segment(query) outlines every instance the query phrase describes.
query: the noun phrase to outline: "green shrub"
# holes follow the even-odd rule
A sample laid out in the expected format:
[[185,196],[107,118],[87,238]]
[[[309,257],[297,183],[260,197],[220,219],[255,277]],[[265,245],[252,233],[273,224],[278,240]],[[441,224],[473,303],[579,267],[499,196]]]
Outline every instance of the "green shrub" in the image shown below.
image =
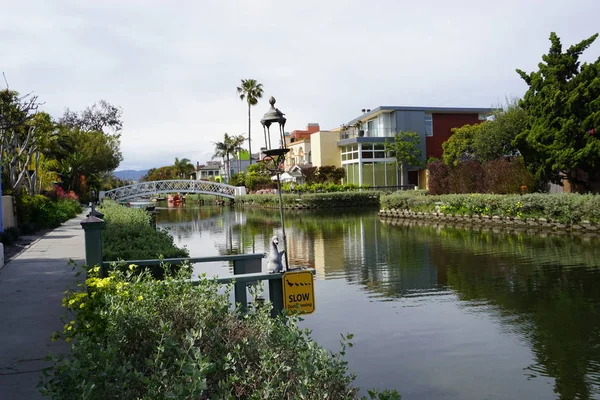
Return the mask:
[[45,229],[58,227],[62,223],[74,217],[82,212],[81,205],[75,200],[66,198],[62,199],[54,200],[42,195],[34,195],[22,194],[17,197],[17,218],[19,226],[23,233],[32,233],[40,229]]
[[[54,336],[71,342],[71,353],[66,357],[54,357],[54,366],[42,380],[42,393],[56,399],[210,399],[277,399],[316,398],[347,399],[356,398],[358,389],[352,385],[355,376],[348,374],[347,363],[342,358],[352,336],[342,336],[342,350],[338,353],[330,353],[316,344],[309,336],[309,331],[298,328],[296,317],[270,318],[270,303],[252,310],[244,316],[229,306],[231,284],[225,292],[218,284],[204,277],[195,285],[190,284],[190,267],[183,269],[175,276],[158,282],[144,273],[136,275],[134,266],[113,272],[110,277],[101,279],[96,276],[98,268],[89,272],[85,287],[69,292],[63,302],[74,319],[65,324],[63,332]],[[396,391],[379,393],[371,391],[370,398],[399,399]]]
[[560,194],[547,194],[535,193],[520,195],[470,194],[460,194],[417,196],[404,192],[399,192],[394,194],[381,196],[381,205],[383,209],[390,209],[409,210],[417,212],[438,212],[444,214],[467,215],[482,215],[527,218],[545,218],[565,224],[573,224],[588,221],[595,223],[600,223],[600,195]]
[[[282,203],[285,208],[294,208],[298,207],[311,208],[338,207],[379,207],[379,199],[380,193],[373,191],[352,192],[311,193],[295,194],[284,193],[282,196]],[[255,194],[235,197],[236,204],[247,206],[279,207],[279,196],[275,194]]]
[[[360,186],[353,184],[338,184],[329,182],[329,183],[296,184],[294,184],[294,192],[301,193],[323,193],[351,191],[356,191],[360,189]],[[291,183],[282,184],[282,190],[285,192],[291,192]]]
[[157,259],[161,256],[165,258],[179,258],[188,256],[188,250],[176,247],[172,237],[166,230],[157,230],[151,226],[151,217],[145,210],[138,208],[129,208],[107,200],[102,205],[99,209],[104,215],[106,226],[102,233],[103,249],[103,257],[105,261],[128,260]]

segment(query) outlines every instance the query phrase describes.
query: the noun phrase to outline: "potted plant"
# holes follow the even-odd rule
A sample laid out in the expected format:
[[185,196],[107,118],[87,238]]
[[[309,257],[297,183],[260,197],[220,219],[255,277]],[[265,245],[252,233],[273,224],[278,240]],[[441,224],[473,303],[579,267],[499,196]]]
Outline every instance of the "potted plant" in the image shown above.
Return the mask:
[[341,136],[343,139],[347,139],[348,137],[348,133],[349,126],[346,124],[341,124],[340,127]]
[[353,126],[358,133],[358,134],[359,137],[363,137],[365,132],[364,132],[362,123],[361,121],[357,121]]

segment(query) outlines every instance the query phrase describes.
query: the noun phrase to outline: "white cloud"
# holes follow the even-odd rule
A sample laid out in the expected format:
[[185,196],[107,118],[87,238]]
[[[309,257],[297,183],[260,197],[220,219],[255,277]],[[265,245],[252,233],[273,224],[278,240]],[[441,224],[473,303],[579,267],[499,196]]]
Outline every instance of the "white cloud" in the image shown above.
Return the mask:
[[[239,134],[247,131],[246,108],[234,92],[241,78],[255,78],[264,84],[266,98],[253,108],[253,149],[262,146],[260,118],[268,109],[267,97],[274,95],[288,118],[287,130],[301,129],[309,122],[319,122],[323,128],[332,128],[355,117],[360,109],[388,105],[489,106],[524,93],[525,87],[514,69],[534,70],[549,46],[549,32],[556,31],[566,47],[595,33],[596,21],[600,8],[596,0],[512,0],[500,2],[424,0],[418,3],[394,0],[369,2],[340,0],[291,2],[258,0],[249,2],[227,0],[183,1],[54,1],[34,0],[24,3],[6,1],[0,7],[1,69],[6,73],[11,87],[22,92],[35,91],[46,104],[44,109],[58,116],[66,106],[77,111],[102,98],[124,108],[125,128],[121,139],[125,160],[120,168],[146,168],[171,163],[175,156],[203,162],[211,158],[214,141],[220,140],[224,132]],[[583,58],[590,60],[598,58],[600,45],[596,42]]]

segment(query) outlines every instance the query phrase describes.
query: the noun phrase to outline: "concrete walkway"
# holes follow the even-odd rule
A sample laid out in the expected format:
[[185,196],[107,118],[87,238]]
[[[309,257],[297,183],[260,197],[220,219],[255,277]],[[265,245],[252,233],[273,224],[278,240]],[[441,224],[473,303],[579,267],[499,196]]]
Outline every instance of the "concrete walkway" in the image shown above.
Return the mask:
[[50,338],[53,332],[62,329],[61,317],[66,311],[61,304],[63,293],[67,288],[76,286],[78,279],[83,281],[83,275],[76,279],[75,274],[68,262],[71,258],[81,266],[85,261],[84,233],[80,223],[86,216],[82,214],[76,218],[68,221],[58,228],[44,235],[3,267],[0,271],[0,399],[15,400],[44,398],[36,388],[42,369],[51,364],[43,360],[49,353],[64,354],[69,350],[67,344],[62,341],[51,342]]

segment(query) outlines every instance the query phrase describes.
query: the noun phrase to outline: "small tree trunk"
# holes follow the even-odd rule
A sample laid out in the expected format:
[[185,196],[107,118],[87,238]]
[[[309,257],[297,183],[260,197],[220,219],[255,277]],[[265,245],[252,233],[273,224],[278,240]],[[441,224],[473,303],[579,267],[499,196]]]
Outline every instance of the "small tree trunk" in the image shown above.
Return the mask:
[[248,138],[249,156],[250,164],[252,164],[252,159],[251,140],[251,106],[249,102],[248,105]]
[[400,171],[401,185],[403,188],[405,184],[404,163],[401,163],[400,166]]

